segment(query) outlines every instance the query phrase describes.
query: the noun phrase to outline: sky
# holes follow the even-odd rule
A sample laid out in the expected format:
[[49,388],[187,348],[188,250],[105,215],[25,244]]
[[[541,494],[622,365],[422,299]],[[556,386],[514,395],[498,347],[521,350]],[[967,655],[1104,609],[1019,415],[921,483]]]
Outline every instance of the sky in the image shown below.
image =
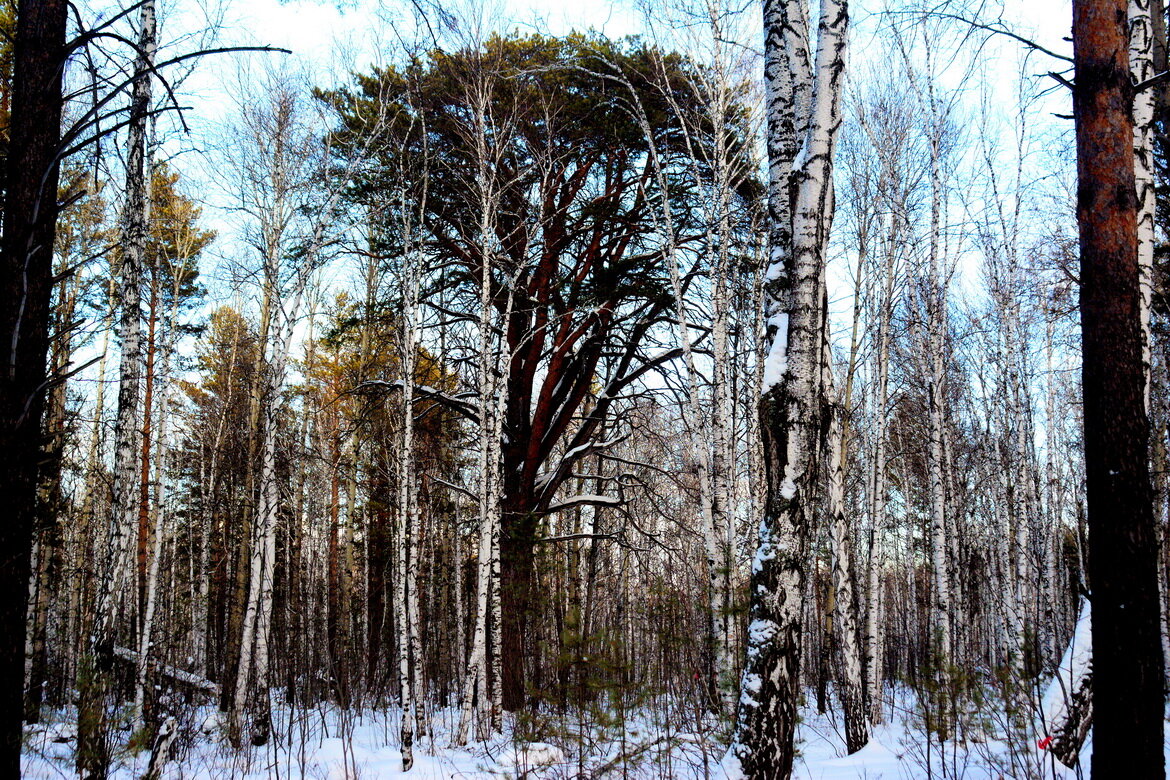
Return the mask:
[[[400,40],[413,37],[415,29],[409,0],[221,0],[196,3],[192,0],[160,0],[163,16],[163,41],[206,26],[208,16],[216,18],[220,30],[215,46],[266,45],[290,50],[289,54],[221,55],[204,60],[182,87],[194,109],[187,117],[193,132],[168,142],[170,153],[182,152],[193,164],[178,164],[193,191],[208,204],[203,222],[221,234],[204,264],[210,291],[209,308],[232,299],[222,260],[245,250],[232,237],[233,229],[228,199],[214,187],[215,156],[198,154],[211,146],[219,128],[239,112],[239,85],[255,77],[267,65],[306,70],[313,84],[326,85],[345,81],[353,71],[365,71],[400,49]],[[573,30],[591,29],[615,37],[646,32],[644,7],[662,0],[416,0],[421,6],[433,1],[462,19],[473,18],[473,6],[495,21],[491,26],[503,30],[545,31],[560,35]],[[1071,46],[1065,39],[1071,26],[1070,0],[1007,0],[1002,12],[1014,30],[1052,50],[1069,53]],[[975,71],[965,84],[958,67],[940,79],[950,89],[973,89],[972,81],[987,85],[993,101],[1004,106],[1011,104],[1020,47],[1002,36],[982,51]],[[853,24],[849,68],[858,75],[883,66],[875,58],[872,33],[883,20],[878,13],[890,0],[855,0],[850,5]],[[847,271],[851,263],[841,262],[831,277],[842,292],[833,296],[837,330],[844,330],[844,314],[851,309]],[[1036,122],[1056,134],[1072,130],[1054,118],[1068,100],[1059,90],[1055,90],[1039,111]],[[1051,80],[1041,75],[1063,64],[1038,54],[1027,65],[1045,83]],[[994,16],[995,0],[970,0],[984,4],[984,18]],[[758,18],[757,1],[744,0],[750,18]],[[437,29],[440,21],[432,15],[428,21]]]
[[[380,51],[393,47],[394,36],[408,29],[409,0],[219,0],[224,15],[222,41],[243,44],[264,44],[290,49],[292,59],[322,73],[341,64],[348,58],[363,68],[378,60]],[[459,16],[468,18],[471,5],[486,8],[485,15],[501,20],[496,26],[508,29],[547,31],[559,35],[573,30],[592,29],[613,37],[645,32],[644,13],[639,6],[655,6],[660,0],[417,0],[421,3],[433,2]],[[1071,0],[1007,0],[1003,13],[1017,31],[1047,47],[1068,52],[1071,45],[1062,40],[1071,30]],[[851,11],[855,32],[851,56],[855,63],[866,56],[865,37],[877,22],[876,11],[887,4],[888,0],[853,0]],[[221,78],[222,65],[205,69],[211,82]],[[971,0],[987,7],[983,14],[991,17],[996,0]],[[187,15],[177,26],[189,23],[193,17]],[[429,14],[430,20],[437,28],[436,14]],[[750,9],[751,0],[745,0],[745,7]]]
[[[159,0],[163,41],[181,39],[215,21],[220,30],[213,46],[267,45],[289,49],[290,55],[220,55],[204,59],[181,86],[182,102],[194,109],[187,114],[191,133],[170,133],[162,151],[183,175],[188,192],[205,205],[202,224],[221,234],[200,266],[209,294],[202,314],[225,302],[246,307],[256,297],[251,290],[233,290],[224,270],[224,260],[250,251],[233,238],[233,219],[227,196],[213,185],[215,156],[206,153],[221,125],[237,114],[239,85],[258,75],[265,58],[274,58],[287,68],[308,70],[315,85],[338,83],[355,71],[363,71],[397,48],[395,37],[412,35],[408,0]],[[590,29],[615,37],[645,32],[645,15],[634,3],[656,4],[662,0],[431,0],[466,17],[457,6],[495,1],[494,18],[506,20],[497,26],[506,30],[543,31],[555,34]],[[1055,51],[1070,52],[1072,47],[1065,39],[1071,27],[1070,0],[1002,0],[1010,6],[1005,11],[1016,31]],[[879,18],[872,11],[888,0],[852,0],[851,71],[861,74],[866,66],[880,67],[870,37]],[[975,80],[992,85],[992,92],[1003,102],[1009,101],[1019,48],[1003,39],[984,53]],[[831,296],[835,333],[839,342],[847,331],[851,284],[845,276],[853,263],[845,256],[830,263],[830,283],[837,282],[838,290]],[[1039,110],[1037,120],[1055,133],[1071,134],[1071,127],[1050,115],[1068,99],[1055,90],[1050,103]],[[1037,56],[1028,66],[1035,75],[1059,68],[1061,63]],[[101,342],[97,338],[79,353],[78,363],[94,357]],[[92,367],[77,383],[80,390],[92,389],[97,369]],[[336,269],[323,281],[326,287],[345,283]],[[744,0],[746,9],[758,19],[757,0]],[[190,355],[194,343],[180,345],[180,350]],[[109,362],[105,382],[109,382],[115,363]],[[968,0],[989,6],[998,0]],[[189,39],[178,44],[188,50],[194,47]],[[956,83],[948,86],[967,88],[972,85]]]

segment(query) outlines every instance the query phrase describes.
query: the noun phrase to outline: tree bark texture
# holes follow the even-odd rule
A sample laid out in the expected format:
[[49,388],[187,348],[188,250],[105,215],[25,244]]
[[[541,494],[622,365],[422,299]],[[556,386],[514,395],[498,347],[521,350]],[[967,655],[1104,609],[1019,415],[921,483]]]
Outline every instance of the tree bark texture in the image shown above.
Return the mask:
[[764,3],[766,108],[768,122],[770,253],[765,279],[767,355],[760,409],[767,492],[752,569],[748,640],[733,750],[745,775],[752,778],[789,777],[792,771],[799,691],[803,617],[802,600],[812,528],[809,503],[813,494],[822,423],[825,308],[824,299],[824,254],[832,212],[832,164],[840,118],[840,102],[848,17],[846,0],[826,0],[821,8],[815,76],[807,69],[807,8],[803,0],[770,0]]
[[5,176],[4,228],[0,250],[0,291],[6,304],[0,308],[0,341],[4,363],[0,370],[0,478],[7,508],[6,521],[0,525],[0,620],[3,637],[0,649],[0,769],[0,777],[19,777],[26,626],[33,531],[37,508],[38,467],[41,457],[41,420],[46,394],[46,361],[49,341],[50,299],[53,281],[52,256],[57,216],[58,154],[62,105],[62,80],[67,4],[58,0],[25,0],[18,5],[12,88],[12,108]]
[[1163,675],[1159,628],[1156,539],[1148,458],[1149,424],[1145,402],[1140,279],[1138,263],[1138,202],[1134,176],[1132,102],[1134,95],[1128,60],[1127,4],[1122,0],[1076,0],[1073,7],[1075,83],[1074,94],[1078,175],[1077,214],[1080,236],[1084,422],[1092,610],[1094,745],[1093,774],[1104,777],[1123,765],[1132,777],[1163,777]]

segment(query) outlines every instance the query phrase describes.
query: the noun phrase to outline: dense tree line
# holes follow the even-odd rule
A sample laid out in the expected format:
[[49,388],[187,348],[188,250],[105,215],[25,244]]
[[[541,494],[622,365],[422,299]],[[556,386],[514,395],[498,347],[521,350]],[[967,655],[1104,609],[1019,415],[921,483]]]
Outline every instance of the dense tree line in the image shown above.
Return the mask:
[[[585,756],[588,730],[649,709],[722,746],[748,777],[790,776],[801,708],[836,712],[850,753],[905,705],[929,752],[995,736],[1008,744],[1004,773],[1039,777],[1053,758],[1072,765],[1095,713],[1113,727],[1096,731],[1094,765],[1111,766],[1120,742],[1138,740],[1150,776],[1159,772],[1168,613],[1164,231],[1166,10],[1159,3],[1077,2],[1073,92],[1077,171],[1068,135],[1034,121],[1045,92],[1029,75],[1056,53],[1031,43],[1007,104],[948,88],[957,70],[974,80],[982,53],[1006,27],[947,9],[896,9],[868,40],[882,66],[847,73],[850,9],[846,0],[764,2],[760,62],[758,16],[712,2],[659,8],[643,38],[485,32],[483,20],[445,18],[340,85],[318,86],[265,54],[208,146],[204,170],[177,154],[181,85],[168,74],[205,51],[179,54],[157,25],[155,0],[69,21],[63,2],[27,1],[0,7],[0,112],[5,172],[0,288],[4,291],[0,447],[10,519],[0,530],[0,710],[5,716],[3,774],[19,776],[21,730],[44,719],[73,718],[77,772],[103,778],[129,753],[150,751],[152,775],[211,733],[238,751],[295,738],[290,711],[396,708],[404,771],[443,720],[458,745],[512,728],[521,739],[576,738]],[[1067,649],[1092,619],[1093,669]]]

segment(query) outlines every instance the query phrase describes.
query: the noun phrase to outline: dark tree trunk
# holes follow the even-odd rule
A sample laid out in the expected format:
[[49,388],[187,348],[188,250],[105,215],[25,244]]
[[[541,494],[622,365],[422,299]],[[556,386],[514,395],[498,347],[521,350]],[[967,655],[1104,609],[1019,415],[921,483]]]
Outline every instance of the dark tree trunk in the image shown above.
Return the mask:
[[1134,175],[1131,105],[1134,92],[1129,74],[1127,8],[1126,0],[1076,0],[1073,9],[1074,53],[1076,80],[1074,92],[1078,172],[1077,214],[1080,232],[1084,418],[1088,510],[1093,650],[1094,776],[1110,776],[1122,765],[1129,777],[1163,777],[1163,663],[1160,644],[1156,541],[1148,460],[1149,422],[1145,404],[1137,254],[1137,200]]
[[5,520],[0,525],[0,736],[0,777],[20,777],[25,638],[32,533],[37,507],[36,497],[42,448],[41,422],[46,390],[46,366],[53,278],[52,257],[57,215],[58,157],[62,103],[62,76],[67,8],[63,0],[24,0],[19,4],[14,53],[10,139],[5,180],[4,229],[0,251],[0,332],[3,362],[0,374],[0,490],[6,505]]
[[524,706],[527,680],[525,666],[529,659],[529,643],[527,634],[531,624],[533,608],[532,598],[533,594],[535,523],[532,514],[505,510],[502,517],[500,547],[501,581],[502,681],[502,704],[505,710],[515,712]]
[[[31,633],[26,642],[25,722],[39,723],[45,683],[47,679],[47,627],[50,604],[58,592],[62,552],[61,521],[64,504],[62,493],[62,459],[67,434],[66,383],[62,382],[52,387],[47,397],[44,412],[44,442],[40,477],[38,519],[34,529],[29,612],[26,630]],[[50,350],[50,372],[56,374],[67,371],[72,355],[72,345],[67,335],[55,341]],[[75,317],[76,295],[68,292],[60,301],[50,327],[66,329]]]

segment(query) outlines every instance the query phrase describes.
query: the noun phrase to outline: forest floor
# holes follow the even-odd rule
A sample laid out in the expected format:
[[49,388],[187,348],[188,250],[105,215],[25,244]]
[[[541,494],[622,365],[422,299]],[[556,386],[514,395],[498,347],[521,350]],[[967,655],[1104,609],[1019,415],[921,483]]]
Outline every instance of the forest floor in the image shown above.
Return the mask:
[[[516,734],[537,724],[507,724],[508,735],[456,749],[449,745],[457,714],[453,709],[432,714],[433,736],[417,738],[412,778],[699,778],[719,780],[738,776],[713,728],[685,731],[672,727],[667,708],[648,708],[621,718],[585,714],[574,725],[559,717],[540,722],[543,741],[522,741]],[[362,779],[402,776],[398,737],[399,715],[394,709],[344,713],[335,709],[281,710],[274,712],[277,732],[283,736],[264,746],[234,752],[221,740],[214,710],[191,710],[176,756],[163,773],[164,778],[277,778]],[[1077,778],[1079,774],[1056,763],[1032,741],[993,739],[939,742],[925,740],[920,726],[921,715],[911,707],[895,708],[889,723],[877,728],[870,743],[860,752],[846,757],[838,718],[806,711],[798,733],[800,756],[795,775],[802,780],[950,777],[978,780],[1000,778]],[[75,720],[62,716],[42,725],[27,727],[22,777],[43,780],[74,776]],[[149,760],[149,750],[116,757],[115,779],[142,777]],[[1087,767],[1091,743],[1082,754],[1082,766]]]

